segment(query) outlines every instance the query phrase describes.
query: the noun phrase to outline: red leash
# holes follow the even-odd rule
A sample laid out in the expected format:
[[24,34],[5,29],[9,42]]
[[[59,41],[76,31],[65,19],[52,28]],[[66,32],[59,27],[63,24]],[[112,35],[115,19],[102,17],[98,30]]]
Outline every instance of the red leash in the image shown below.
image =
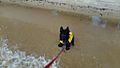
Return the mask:
[[50,68],[50,67],[55,60],[61,55],[64,51],[65,46],[63,46],[61,50],[56,57],[52,59],[52,61],[47,64],[44,68]]

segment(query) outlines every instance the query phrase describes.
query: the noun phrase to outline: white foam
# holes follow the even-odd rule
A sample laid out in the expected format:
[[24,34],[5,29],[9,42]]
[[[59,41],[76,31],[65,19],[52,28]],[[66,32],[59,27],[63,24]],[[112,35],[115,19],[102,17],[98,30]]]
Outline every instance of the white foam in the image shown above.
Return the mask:
[[[41,56],[37,58],[32,55],[26,55],[26,52],[21,51],[17,50],[18,51],[13,51],[8,48],[8,43],[7,45],[8,40],[6,39],[0,38],[0,68],[43,68],[50,60],[51,59],[46,59],[45,56]],[[52,68],[58,68],[58,62],[54,62],[51,67]]]

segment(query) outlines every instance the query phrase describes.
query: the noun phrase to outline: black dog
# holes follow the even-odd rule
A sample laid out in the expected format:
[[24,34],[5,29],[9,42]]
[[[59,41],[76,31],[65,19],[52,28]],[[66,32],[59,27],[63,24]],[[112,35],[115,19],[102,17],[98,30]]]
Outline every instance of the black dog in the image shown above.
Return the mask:
[[74,45],[74,38],[73,34],[69,29],[69,27],[68,27],[65,29],[63,29],[62,25],[60,28],[60,36],[59,34],[60,40],[60,44],[59,42],[58,46],[61,47],[64,45],[66,46],[66,50],[69,50],[71,45],[75,46]]

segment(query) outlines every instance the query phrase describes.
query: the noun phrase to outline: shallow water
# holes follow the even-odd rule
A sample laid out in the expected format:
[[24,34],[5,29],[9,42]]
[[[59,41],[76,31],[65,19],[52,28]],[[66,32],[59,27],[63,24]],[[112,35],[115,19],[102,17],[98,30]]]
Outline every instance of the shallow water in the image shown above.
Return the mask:
[[75,35],[76,44],[74,48],[73,46],[70,51],[64,53],[60,58],[60,67],[63,68],[118,68],[120,67],[119,62],[120,64],[120,54],[119,56],[120,50],[120,38],[119,40],[120,35],[120,31],[114,28],[110,27],[104,28],[96,27],[92,26],[91,22],[88,18],[83,16],[79,17],[72,16],[63,14],[64,13],[58,13],[55,11],[49,10],[51,11],[46,10],[30,8],[26,8],[9,6],[0,6],[0,25],[1,29],[0,34],[6,36],[9,40],[9,47],[14,47],[13,45],[17,46],[20,50],[27,52],[27,54],[31,54],[31,53],[39,55],[44,55],[44,54],[48,57],[46,58],[51,58],[57,54],[59,49],[57,46],[58,42],[59,28],[61,25],[65,26],[69,26],[71,30]]

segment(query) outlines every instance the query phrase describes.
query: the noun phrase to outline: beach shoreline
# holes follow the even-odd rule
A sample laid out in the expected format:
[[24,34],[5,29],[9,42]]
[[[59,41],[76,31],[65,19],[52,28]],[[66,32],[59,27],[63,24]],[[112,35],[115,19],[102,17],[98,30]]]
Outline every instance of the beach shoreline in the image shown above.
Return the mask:
[[[43,1],[45,0],[35,1],[31,0],[25,1],[26,0],[21,1],[17,1],[13,0],[14,1],[6,0],[1,0],[1,3],[13,5],[24,7],[31,8],[39,8],[53,10],[61,12],[70,13],[73,15],[77,16],[81,15],[90,16],[88,17],[95,16],[99,16],[103,18],[114,19],[119,19],[120,17],[120,11],[119,7],[118,9],[111,8],[109,7],[105,8],[104,6],[102,7],[96,5],[96,7],[93,3],[93,7],[90,3],[90,5],[86,3],[82,2],[84,3],[80,5],[79,4],[69,3],[63,1],[61,2],[57,2],[50,0],[52,1],[47,0]],[[118,6],[114,7],[117,8],[117,7]],[[83,5],[84,4],[86,5]]]
[[75,37],[75,47],[71,47],[71,49],[63,54],[63,56],[62,54],[58,60],[59,61],[60,59],[60,63],[59,64],[61,68],[108,68],[118,68],[120,67],[119,62],[120,64],[120,53],[119,55],[120,49],[120,41],[119,43],[120,37],[120,31],[114,27],[108,27],[104,28],[93,26],[90,18],[86,16],[85,17],[80,15],[80,17],[75,16],[67,15],[63,13],[57,13],[50,10],[51,11],[41,9],[31,8],[27,7],[27,8],[20,7],[6,4],[7,5],[3,4],[5,5],[0,6],[0,30],[1,28],[0,34],[2,34],[6,36],[9,41],[9,47],[13,47],[18,46],[19,51],[23,51],[27,53],[25,54],[42,55],[40,56],[45,55],[46,58],[52,58],[57,54],[60,49],[57,45],[58,45],[59,41],[59,30],[60,26],[63,26],[64,28],[67,26],[69,26],[70,30],[74,33]]

